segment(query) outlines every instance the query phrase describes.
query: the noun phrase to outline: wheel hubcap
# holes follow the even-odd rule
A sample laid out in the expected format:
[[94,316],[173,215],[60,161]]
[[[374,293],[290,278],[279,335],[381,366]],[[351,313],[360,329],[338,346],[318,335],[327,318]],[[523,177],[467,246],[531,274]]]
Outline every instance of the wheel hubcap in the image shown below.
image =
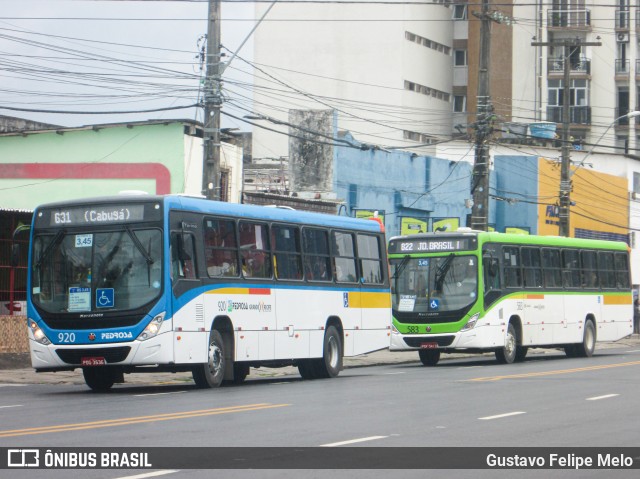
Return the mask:
[[513,335],[509,334],[507,336],[507,340],[505,346],[505,352],[510,356],[515,351],[516,343],[515,338]]
[[329,359],[329,364],[332,368],[336,368],[338,364],[339,357],[338,350],[338,344],[336,338],[332,337],[329,338],[327,351]]
[[221,370],[222,364],[222,352],[220,348],[215,344],[211,344],[209,348],[208,361],[209,370],[215,375]]

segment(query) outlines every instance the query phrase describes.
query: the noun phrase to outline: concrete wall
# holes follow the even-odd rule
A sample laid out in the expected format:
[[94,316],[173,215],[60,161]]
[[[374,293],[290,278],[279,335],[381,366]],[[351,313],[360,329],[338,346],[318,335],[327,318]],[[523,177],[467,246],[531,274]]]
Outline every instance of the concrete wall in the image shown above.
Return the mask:
[[[445,4],[403,5],[401,0],[397,0],[398,5],[372,4],[367,5],[296,3],[276,3],[254,34],[254,60],[263,71],[255,71],[255,112],[287,121],[287,109],[312,109],[333,108],[340,109],[339,128],[353,132],[361,141],[381,145],[418,144],[404,139],[403,129],[433,135],[449,134],[451,129],[451,102],[403,89],[405,80],[446,92],[451,92],[452,76],[452,56],[405,39],[407,31],[450,47],[452,43],[451,9]],[[255,158],[287,155],[287,136],[255,127],[253,149]],[[255,18],[260,18],[269,4],[257,2]],[[382,19],[395,19],[408,21],[379,21]]]
[[[97,125],[92,127],[63,129],[22,134],[6,134],[0,136],[0,205],[5,208],[33,209],[40,203],[96,196],[116,194],[124,190],[139,190],[154,194],[179,193],[200,194],[202,187],[202,139],[185,133],[185,123],[180,121],[109,125]],[[229,169],[231,176],[232,201],[239,202],[242,183],[242,148],[223,145],[220,166]]]

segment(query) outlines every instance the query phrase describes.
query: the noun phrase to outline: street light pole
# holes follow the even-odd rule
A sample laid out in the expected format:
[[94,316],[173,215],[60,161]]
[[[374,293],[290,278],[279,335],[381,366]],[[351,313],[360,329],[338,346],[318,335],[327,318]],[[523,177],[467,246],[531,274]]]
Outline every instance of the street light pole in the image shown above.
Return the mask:
[[593,144],[591,148],[588,152],[578,164],[575,169],[571,172],[570,177],[574,175],[578,168],[582,167],[585,163],[586,159],[593,154],[596,147],[599,143],[604,137],[611,128],[620,120],[626,118],[632,118],[640,116],[640,111],[631,111],[626,114],[619,117],[615,119],[609,124],[605,130],[600,136]]

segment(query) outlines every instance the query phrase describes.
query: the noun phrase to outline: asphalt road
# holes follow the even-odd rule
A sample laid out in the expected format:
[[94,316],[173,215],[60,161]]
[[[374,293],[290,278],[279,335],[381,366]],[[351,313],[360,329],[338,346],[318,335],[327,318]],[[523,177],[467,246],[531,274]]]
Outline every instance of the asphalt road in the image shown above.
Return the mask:
[[[500,365],[490,356],[465,357],[443,361],[435,368],[424,368],[416,361],[346,368],[337,379],[305,381],[293,373],[275,377],[259,377],[242,385],[212,390],[198,390],[190,383],[121,385],[105,395],[93,393],[80,383],[46,384],[0,383],[0,447],[139,447],[143,446],[196,447],[376,447],[385,455],[393,455],[393,448],[525,447],[623,447],[640,445],[640,347],[634,343],[600,350],[590,359],[568,358],[560,352],[548,351],[544,354],[534,354],[522,364]],[[625,470],[608,471],[532,470],[523,471],[489,470],[442,472],[452,477],[511,477],[514,473],[525,477],[600,477],[637,477],[637,471]],[[309,477],[426,477],[429,470],[368,471],[308,471]],[[300,477],[300,471],[246,470],[225,470],[221,477]],[[103,470],[82,472],[82,477],[95,478],[151,477],[148,471]],[[215,470],[152,471],[170,478],[211,477]],[[9,471],[3,471],[2,477],[43,477],[44,471]],[[68,471],[46,471],[46,477],[68,477]],[[464,449],[452,449],[460,452],[460,462],[464,464]]]

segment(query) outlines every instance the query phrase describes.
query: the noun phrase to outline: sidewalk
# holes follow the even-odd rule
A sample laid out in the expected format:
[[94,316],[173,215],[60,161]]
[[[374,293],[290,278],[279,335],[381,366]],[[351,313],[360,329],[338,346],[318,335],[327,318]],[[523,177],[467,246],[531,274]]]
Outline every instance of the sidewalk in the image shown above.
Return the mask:
[[[0,360],[0,384],[85,384],[81,370],[47,373],[36,373],[31,367],[20,367],[9,369],[7,365]],[[344,369],[389,364],[419,364],[417,351],[399,352],[391,352],[387,350],[383,350],[351,358],[344,358]],[[186,385],[193,385],[191,373],[135,373],[125,375],[125,384],[138,384],[157,385],[161,384]],[[275,368],[252,368],[248,379],[257,378],[283,377],[298,374],[297,368],[293,367]],[[629,347],[640,347],[640,335],[635,334],[616,342],[606,343],[597,343],[596,351],[610,348]],[[558,349],[531,349],[528,356],[533,356],[541,354],[558,353]],[[480,355],[454,354],[443,354],[441,360],[464,357],[480,357]],[[28,357],[21,355],[19,359],[23,364]],[[485,357],[493,357],[493,353],[485,353]]]

